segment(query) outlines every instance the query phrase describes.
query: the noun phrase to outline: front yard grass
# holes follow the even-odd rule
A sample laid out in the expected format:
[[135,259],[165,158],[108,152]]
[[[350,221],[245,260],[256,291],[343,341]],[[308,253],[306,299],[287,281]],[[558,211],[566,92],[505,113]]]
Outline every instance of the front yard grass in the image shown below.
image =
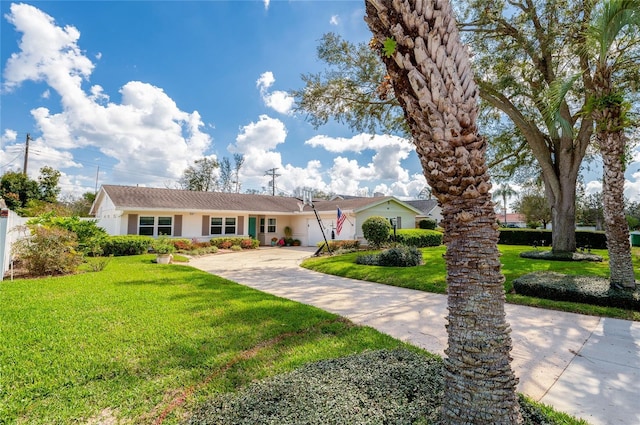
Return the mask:
[[409,346],[369,328],[360,327],[322,310],[265,294],[186,266],[153,264],[154,255],[113,258],[102,271],[62,277],[0,282],[0,381],[0,423],[49,424],[87,423],[153,423],[162,418],[165,423],[176,423],[197,403],[215,394],[236,390],[255,380],[292,370],[309,362],[377,349]]
[[[502,271],[505,276],[505,289],[507,302],[545,308],[598,316],[640,321],[640,312],[615,308],[568,302],[561,302],[519,295],[512,292],[514,278],[536,271],[553,271],[565,274],[595,276],[608,278],[609,274],[608,254],[606,250],[592,250],[605,259],[601,262],[572,262],[539,260],[520,258],[519,253],[533,249],[525,246],[499,245],[501,255]],[[424,265],[416,267],[385,267],[360,265],[355,263],[356,257],[364,252],[332,256],[309,258],[302,263],[303,267],[324,273],[356,279],[403,287],[429,292],[442,294],[446,293],[446,271],[444,258],[445,246],[422,248]],[[633,248],[633,257],[636,279],[640,279],[640,248]]]

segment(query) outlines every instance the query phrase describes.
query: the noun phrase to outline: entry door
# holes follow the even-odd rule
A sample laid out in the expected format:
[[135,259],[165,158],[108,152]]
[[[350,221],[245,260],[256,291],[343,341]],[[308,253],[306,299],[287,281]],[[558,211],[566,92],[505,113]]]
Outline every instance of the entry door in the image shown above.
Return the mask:
[[256,217],[249,217],[248,232],[249,236],[254,239],[257,239],[256,234],[257,236],[256,225]]

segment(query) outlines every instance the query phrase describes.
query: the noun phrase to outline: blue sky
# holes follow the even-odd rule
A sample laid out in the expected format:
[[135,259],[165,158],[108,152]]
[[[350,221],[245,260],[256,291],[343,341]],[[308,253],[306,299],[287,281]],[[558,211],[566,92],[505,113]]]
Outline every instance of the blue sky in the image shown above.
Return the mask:
[[48,165],[62,172],[61,185],[64,193],[76,195],[95,190],[96,183],[174,187],[185,168],[195,160],[207,156],[233,158],[234,153],[244,154],[246,160],[241,173],[242,190],[268,188],[267,170],[277,167],[276,189],[291,194],[297,186],[310,186],[330,193],[363,194],[377,191],[405,198],[414,198],[425,185],[418,159],[407,141],[394,136],[358,134],[334,122],[317,130],[292,110],[293,100],[287,92],[302,87],[301,74],[321,71],[325,66],[317,60],[316,48],[323,33],[334,32],[353,42],[367,42],[371,37],[364,21],[364,1],[51,1],[16,3],[1,0],[1,60],[2,68],[0,173],[22,170],[26,133],[31,135],[28,173],[34,179],[42,166]]
[[[116,184],[174,188],[186,167],[201,157],[230,158],[236,153],[246,156],[240,176],[241,190],[270,190],[266,171],[277,167],[276,190],[290,194],[302,186],[339,194],[364,195],[379,192],[404,199],[415,198],[426,183],[413,146],[397,136],[358,134],[334,122],[315,130],[302,116],[292,113],[293,101],[288,91],[302,87],[301,74],[320,72],[325,66],[317,60],[316,47],[323,34],[334,31],[353,43],[366,42],[372,37],[363,20],[365,1],[46,1],[21,3],[0,0],[1,65],[0,104],[0,173],[23,170],[25,135],[31,134],[28,173],[34,179],[45,164],[61,171],[63,196],[78,196],[103,184]],[[631,200],[640,201],[640,171],[637,166],[640,155],[636,146],[633,163],[628,168],[626,194]],[[597,160],[585,178],[589,193],[600,189],[601,164]]]

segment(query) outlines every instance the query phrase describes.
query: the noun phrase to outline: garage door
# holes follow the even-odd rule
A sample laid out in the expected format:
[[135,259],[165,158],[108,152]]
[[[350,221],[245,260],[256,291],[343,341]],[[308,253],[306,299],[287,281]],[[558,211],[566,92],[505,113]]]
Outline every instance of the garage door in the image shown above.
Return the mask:
[[[317,243],[324,241],[320,225],[316,219],[307,219],[308,233],[308,246],[317,246]],[[323,220],[322,224],[327,240],[331,240],[331,229],[330,222],[324,222]]]

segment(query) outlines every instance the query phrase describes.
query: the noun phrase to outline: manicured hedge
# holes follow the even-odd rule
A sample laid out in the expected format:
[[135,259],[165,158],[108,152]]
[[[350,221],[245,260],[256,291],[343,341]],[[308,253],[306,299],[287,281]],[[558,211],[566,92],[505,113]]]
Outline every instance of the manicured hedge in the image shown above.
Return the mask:
[[[552,230],[530,229],[523,229],[501,228],[499,243],[507,245],[546,246],[551,246],[552,242]],[[593,249],[606,249],[606,237],[604,232],[596,231],[575,231],[577,248],[586,247]]]
[[125,235],[127,236],[110,236],[106,237],[101,241],[102,255],[107,256],[113,255],[114,256],[118,256],[137,255],[146,253],[149,249],[154,239],[149,236]]
[[[360,242],[357,240],[330,240],[328,241],[331,251],[336,251],[340,249],[345,250],[358,250]],[[316,243],[317,248],[323,247],[323,252],[327,252],[327,248],[324,241]]]
[[536,272],[521,276],[513,281],[514,290],[518,294],[559,301],[566,301],[575,302],[640,311],[640,289],[632,290],[619,290],[611,289],[608,279],[599,277],[566,275],[554,272]]
[[[396,242],[404,245],[418,247],[418,248],[427,247],[438,246],[442,244],[443,237],[442,233],[434,230],[420,229],[398,229],[396,232]],[[392,237],[393,233],[391,233]]]
[[245,237],[217,237],[210,240],[211,245],[216,247],[220,249],[229,249],[233,246],[238,246],[244,249],[255,249],[259,247],[259,242],[258,240]]

